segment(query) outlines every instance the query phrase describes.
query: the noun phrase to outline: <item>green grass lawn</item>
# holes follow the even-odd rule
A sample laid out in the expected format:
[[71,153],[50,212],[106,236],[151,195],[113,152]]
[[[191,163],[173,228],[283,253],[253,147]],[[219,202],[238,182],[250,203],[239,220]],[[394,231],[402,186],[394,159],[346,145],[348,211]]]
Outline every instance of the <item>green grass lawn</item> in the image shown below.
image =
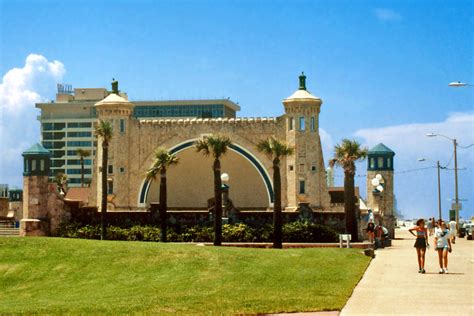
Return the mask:
[[371,260],[356,249],[317,248],[309,249],[256,249],[225,247],[200,247],[190,244],[105,241],[53,238],[0,238],[0,314],[11,313],[92,313],[215,314],[246,314],[326,310],[341,310]]

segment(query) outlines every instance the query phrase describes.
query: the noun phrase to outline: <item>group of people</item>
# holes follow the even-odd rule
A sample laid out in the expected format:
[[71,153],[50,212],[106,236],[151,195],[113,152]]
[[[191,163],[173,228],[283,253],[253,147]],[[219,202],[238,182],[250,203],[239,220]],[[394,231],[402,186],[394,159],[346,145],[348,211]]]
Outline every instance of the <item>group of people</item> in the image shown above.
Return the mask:
[[453,226],[450,222],[450,230],[444,221],[440,219],[436,222],[435,222],[434,218],[430,219],[425,226],[425,219],[420,219],[416,222],[416,226],[409,229],[409,232],[416,237],[415,245],[414,246],[416,249],[419,269],[418,273],[425,273],[425,257],[426,249],[429,248],[429,236],[434,235],[434,250],[438,252],[439,265],[440,267],[439,274],[448,273],[448,253],[452,253],[452,243],[455,243],[456,228],[455,221]]
[[372,220],[370,220],[367,225],[366,231],[367,233],[368,239],[370,243],[374,243],[376,241],[381,244],[380,247],[383,247],[383,241],[386,234],[382,225],[380,224],[376,226]]

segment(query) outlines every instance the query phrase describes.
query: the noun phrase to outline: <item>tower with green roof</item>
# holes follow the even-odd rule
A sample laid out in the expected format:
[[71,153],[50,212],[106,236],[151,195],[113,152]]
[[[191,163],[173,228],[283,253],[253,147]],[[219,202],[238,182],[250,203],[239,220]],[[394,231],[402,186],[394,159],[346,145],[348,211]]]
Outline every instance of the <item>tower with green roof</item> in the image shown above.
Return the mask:
[[368,151],[367,182],[367,204],[368,208],[373,210],[374,214],[382,221],[383,225],[388,228],[390,237],[394,237],[395,220],[394,213],[394,160],[395,152],[381,142]]
[[308,203],[313,210],[322,211],[330,208],[330,199],[326,184],[326,175],[319,131],[319,115],[322,103],[321,98],[315,96],[308,91],[306,87],[306,77],[303,72],[299,77],[299,89],[283,101],[285,112],[286,143],[295,148],[295,154],[286,158],[286,174],[287,210],[291,210],[298,207],[299,203]]
[[49,232],[48,209],[48,181],[50,173],[50,167],[51,161],[50,152],[38,143],[21,153],[24,158],[23,181],[23,218],[20,225],[20,234],[24,236],[29,235],[45,235]]

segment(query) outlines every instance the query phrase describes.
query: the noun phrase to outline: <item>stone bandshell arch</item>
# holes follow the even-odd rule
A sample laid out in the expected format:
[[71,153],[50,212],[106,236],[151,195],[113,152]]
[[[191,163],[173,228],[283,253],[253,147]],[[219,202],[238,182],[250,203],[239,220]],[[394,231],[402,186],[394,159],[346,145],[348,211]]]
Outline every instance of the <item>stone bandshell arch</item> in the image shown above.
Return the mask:
[[[244,158],[253,166],[260,176],[266,190],[268,201],[268,206],[272,208],[274,200],[274,195],[272,179],[264,163],[250,150],[232,139],[232,143],[229,147],[229,149]],[[138,207],[145,207],[152,181],[147,181],[145,177],[141,182],[138,199]],[[196,141],[201,138],[194,138],[182,141],[175,145],[169,147],[169,152],[176,154],[194,146]],[[151,158],[146,160],[149,162]]]

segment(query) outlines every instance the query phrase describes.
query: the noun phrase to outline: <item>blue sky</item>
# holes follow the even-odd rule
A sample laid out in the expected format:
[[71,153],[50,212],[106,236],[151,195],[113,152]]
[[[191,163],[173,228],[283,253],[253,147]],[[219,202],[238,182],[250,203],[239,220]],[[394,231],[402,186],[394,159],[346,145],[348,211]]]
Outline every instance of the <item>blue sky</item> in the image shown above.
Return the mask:
[[[382,141],[397,153],[395,164],[398,172],[430,166],[417,162],[417,157],[426,156],[447,165],[452,154],[452,143],[441,138],[428,138],[423,135],[432,131],[457,138],[462,145],[474,143],[473,87],[449,88],[447,83],[457,80],[473,83],[473,1],[101,1],[4,1],[0,3],[0,73],[3,78],[0,119],[3,142],[0,148],[5,157],[0,165],[0,182],[21,186],[21,151],[39,139],[39,125],[35,118],[38,112],[34,107],[35,100],[53,99],[57,82],[69,83],[76,87],[107,87],[114,76],[132,100],[207,98],[229,97],[242,106],[239,116],[277,116],[283,113],[281,101],[297,88],[297,75],[304,70],[308,78],[308,89],[324,101],[320,118],[326,162],[333,146],[343,137],[356,138],[369,148]],[[436,169],[426,169],[396,175],[398,205],[406,216],[430,216],[436,213]],[[472,166],[474,147],[459,150],[459,165],[468,169],[460,172],[460,196],[467,199],[463,216],[474,215],[474,175]],[[448,209],[454,185],[452,170],[442,172],[443,209]],[[365,163],[359,166],[359,174],[364,175]],[[43,57],[26,60],[31,53]]]

